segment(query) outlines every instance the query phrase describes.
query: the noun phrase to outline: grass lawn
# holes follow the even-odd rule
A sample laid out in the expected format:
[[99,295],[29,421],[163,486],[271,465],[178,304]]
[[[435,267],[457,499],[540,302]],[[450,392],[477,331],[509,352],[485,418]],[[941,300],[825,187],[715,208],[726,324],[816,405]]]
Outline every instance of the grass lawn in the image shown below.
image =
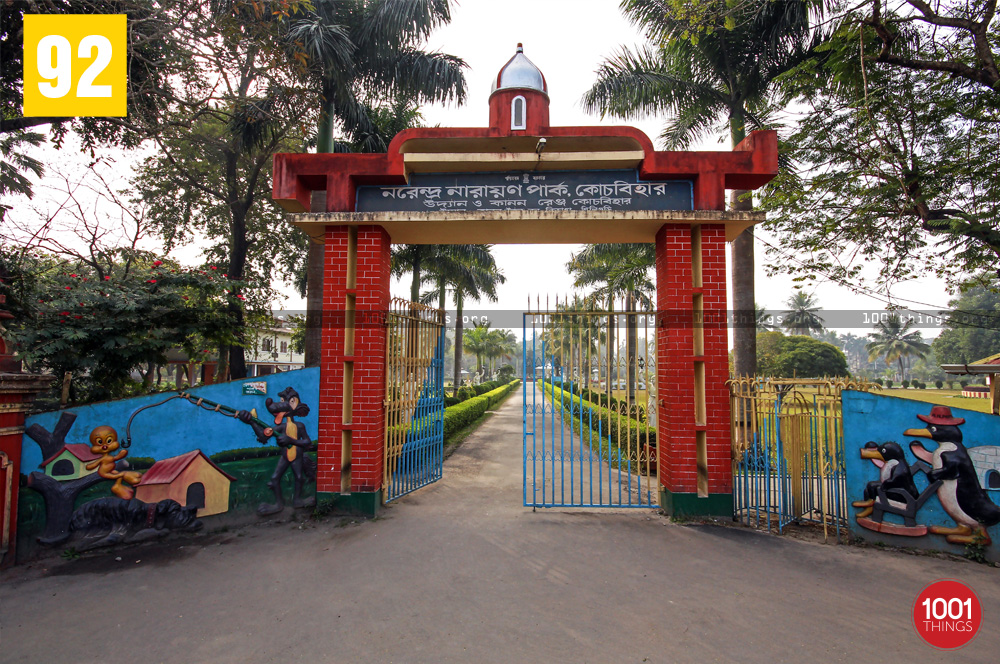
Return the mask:
[[876,393],[930,403],[980,412],[989,413],[991,404],[989,398],[976,398],[962,397],[960,390],[914,389],[891,388],[878,391]]

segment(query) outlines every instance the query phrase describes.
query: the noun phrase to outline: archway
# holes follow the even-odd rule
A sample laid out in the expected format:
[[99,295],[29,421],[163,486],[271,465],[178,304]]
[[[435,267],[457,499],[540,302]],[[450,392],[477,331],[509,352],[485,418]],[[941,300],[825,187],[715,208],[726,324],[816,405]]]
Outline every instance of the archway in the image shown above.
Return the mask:
[[[569,243],[647,242],[656,244],[657,419],[661,427],[658,455],[660,504],[669,514],[728,515],[732,512],[726,289],[725,243],[764,217],[761,213],[725,212],[725,189],[756,189],[777,175],[777,139],[774,131],[753,132],[731,152],[657,152],[646,135],[632,127],[550,127],[547,83],[520,48],[498,75],[490,101],[490,126],[483,128],[417,128],[397,134],[385,154],[276,154],[273,199],[293,214],[291,221],[325,244],[323,342],[320,395],[318,492],[333,494],[344,507],[372,514],[381,503],[384,476],[386,315],[389,305],[390,244]],[[308,213],[313,192],[326,193],[326,212]]]

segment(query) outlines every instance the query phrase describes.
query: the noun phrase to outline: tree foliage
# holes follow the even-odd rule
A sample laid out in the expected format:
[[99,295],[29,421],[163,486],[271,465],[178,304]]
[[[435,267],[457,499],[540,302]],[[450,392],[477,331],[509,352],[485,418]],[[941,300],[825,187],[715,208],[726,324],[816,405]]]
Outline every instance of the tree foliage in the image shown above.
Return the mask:
[[858,282],[866,265],[879,266],[879,283],[889,283],[932,271],[956,284],[985,269],[995,270],[1000,256],[1000,170],[1000,90],[997,86],[996,53],[1000,45],[1000,25],[995,18],[996,0],[973,3],[945,2],[931,5],[920,0],[905,0],[891,5],[875,0],[843,9],[830,18],[836,27],[806,62],[784,78],[788,101],[803,109],[781,149],[796,163],[796,169],[782,173],[772,184],[763,206],[770,211],[768,225],[781,237],[781,246],[771,252],[793,252],[797,258],[770,261],[771,271],[786,271],[808,278],[824,275],[839,281]]
[[951,309],[945,319],[945,328],[932,344],[933,349],[939,361],[944,364],[960,364],[971,363],[1000,352],[1000,282],[993,280],[988,288],[976,282],[969,282],[957,298],[949,302]]
[[83,262],[71,263],[52,256],[3,247],[0,251],[0,271],[3,275],[2,289],[14,318],[6,327],[18,354],[32,370],[47,370],[59,376],[71,371],[79,396],[88,400],[123,396],[128,393],[132,372],[165,363],[167,350],[180,349],[195,361],[220,344],[232,343],[232,319],[227,312],[229,299],[234,297],[232,285],[215,265],[190,270],[144,253],[127,257],[123,256],[108,269],[97,269]]
[[896,313],[892,313],[874,325],[874,330],[869,336],[870,341],[866,346],[871,361],[881,357],[888,365],[894,362],[898,362],[901,378],[905,376],[906,360],[912,357],[922,358],[926,356],[930,350],[930,346],[923,341],[922,332],[913,329],[915,324],[913,319],[903,317]]
[[790,308],[783,312],[781,326],[790,333],[800,335],[809,335],[813,333],[822,333],[825,329],[823,318],[818,314],[819,308],[814,297],[798,289],[785,303]]
[[808,378],[849,375],[847,361],[842,351],[831,344],[806,336],[785,336],[780,331],[761,332],[757,336],[758,355],[757,359],[759,374],[768,376]]

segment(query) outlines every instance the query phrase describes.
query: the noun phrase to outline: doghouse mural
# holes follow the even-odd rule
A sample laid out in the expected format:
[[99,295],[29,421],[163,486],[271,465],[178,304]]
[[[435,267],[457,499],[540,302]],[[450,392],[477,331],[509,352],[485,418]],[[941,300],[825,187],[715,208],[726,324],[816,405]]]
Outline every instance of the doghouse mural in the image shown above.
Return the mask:
[[871,540],[901,546],[951,551],[963,555],[973,548],[992,561],[1000,559],[1000,417],[947,406],[847,390],[843,394],[843,424],[847,466],[848,498],[855,512],[849,523],[853,534]]
[[312,368],[187,390],[97,404],[61,411],[37,414],[28,418],[22,445],[22,468],[18,512],[17,554],[20,561],[38,554],[40,548],[78,551],[163,536],[173,531],[190,531],[281,512],[289,495],[291,507],[312,507],[315,503],[315,447],[307,431],[316,431],[316,416],[308,406],[318,401],[319,369]]

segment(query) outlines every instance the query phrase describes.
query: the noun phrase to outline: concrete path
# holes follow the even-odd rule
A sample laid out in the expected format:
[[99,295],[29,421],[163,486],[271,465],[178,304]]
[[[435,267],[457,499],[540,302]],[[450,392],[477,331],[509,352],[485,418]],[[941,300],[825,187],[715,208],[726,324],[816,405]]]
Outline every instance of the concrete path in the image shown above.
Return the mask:
[[[542,662],[976,662],[995,662],[1000,652],[1000,570],[967,562],[789,540],[728,527],[675,525],[651,511],[533,511],[521,507],[520,395],[516,393],[445,465],[444,480],[401,500],[378,520],[335,528],[327,521],[263,526],[181,543],[175,541],[66,563],[6,573],[0,591],[0,662]],[[978,638],[963,650],[943,655],[923,644],[910,626],[913,600],[925,585],[940,577],[959,578],[972,586],[982,601],[985,619]]]

